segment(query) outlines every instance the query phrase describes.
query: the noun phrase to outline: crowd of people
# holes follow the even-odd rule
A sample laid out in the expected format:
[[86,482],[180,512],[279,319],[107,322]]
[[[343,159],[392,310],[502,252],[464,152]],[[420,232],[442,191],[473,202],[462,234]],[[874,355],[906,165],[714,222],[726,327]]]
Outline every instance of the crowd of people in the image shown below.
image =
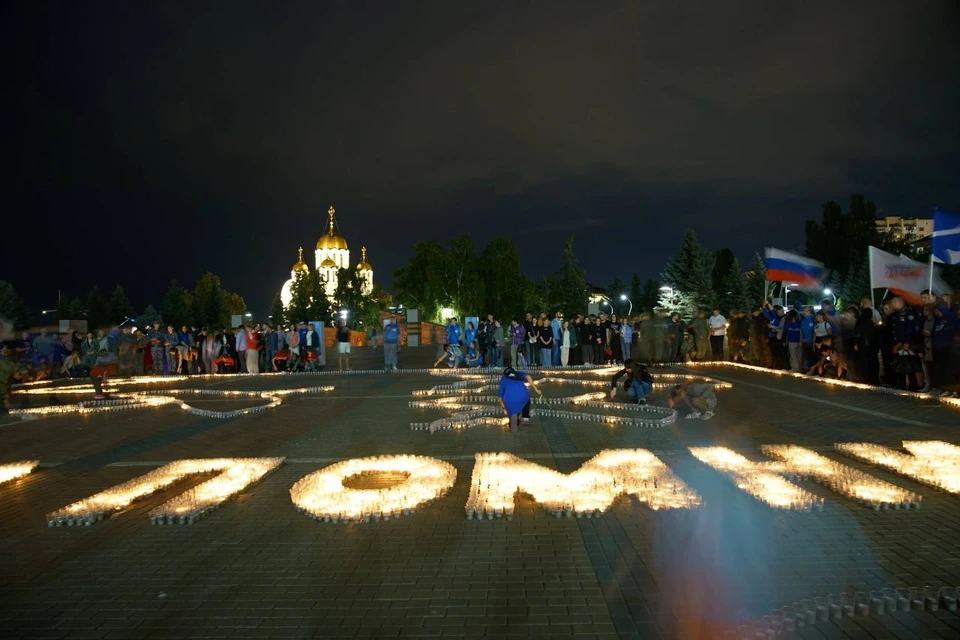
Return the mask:
[[456,318],[449,319],[445,328],[445,340],[434,366],[503,368],[505,362],[517,370],[538,366],[618,365],[627,361],[661,363],[725,360],[817,376],[823,376],[928,393],[957,395],[952,388],[960,382],[960,330],[957,310],[950,295],[935,297],[924,291],[919,306],[910,306],[901,296],[886,297],[878,311],[867,297],[838,311],[829,298],[816,305],[798,304],[785,308],[767,301],[748,311],[731,311],[728,319],[716,308],[683,318],[679,312],[662,309],[628,318],[602,313],[594,315],[575,314],[569,319],[559,312],[552,315],[527,313],[523,319],[514,316],[506,326],[492,315],[463,327]]

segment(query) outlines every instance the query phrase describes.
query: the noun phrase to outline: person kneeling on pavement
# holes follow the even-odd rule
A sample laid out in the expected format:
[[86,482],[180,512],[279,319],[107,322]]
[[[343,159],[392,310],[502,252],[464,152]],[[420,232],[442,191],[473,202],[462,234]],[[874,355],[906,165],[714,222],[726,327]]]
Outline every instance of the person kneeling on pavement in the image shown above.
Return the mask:
[[498,387],[498,396],[502,406],[508,418],[511,432],[516,433],[522,420],[522,425],[528,425],[530,421],[530,393],[527,387],[527,382],[542,398],[542,393],[529,375],[523,371],[517,371],[508,366],[504,371]]
[[652,391],[653,378],[643,364],[637,363],[628,357],[623,364],[623,368],[614,375],[611,382],[610,399],[614,399],[617,393],[617,386],[620,379],[626,376],[622,386],[633,403],[642,405],[646,404],[645,396]]
[[672,408],[681,400],[691,409],[691,413],[686,416],[687,419],[696,419],[709,420],[714,416],[717,405],[717,397],[712,383],[681,383],[671,389],[667,402],[668,406]]

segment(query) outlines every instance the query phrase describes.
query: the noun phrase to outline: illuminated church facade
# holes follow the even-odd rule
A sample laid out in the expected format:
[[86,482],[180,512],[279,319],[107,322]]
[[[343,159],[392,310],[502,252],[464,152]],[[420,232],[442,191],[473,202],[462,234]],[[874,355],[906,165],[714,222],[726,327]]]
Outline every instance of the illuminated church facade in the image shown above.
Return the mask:
[[[319,272],[325,287],[326,295],[332,300],[338,283],[338,270],[354,268],[360,273],[363,283],[361,292],[368,296],[373,290],[373,269],[366,259],[366,247],[361,247],[361,260],[355,267],[351,265],[349,248],[346,241],[339,233],[335,209],[331,206],[328,211],[328,227],[326,233],[320,237],[316,244],[314,255],[315,269]],[[286,308],[292,300],[292,287],[298,272],[309,273],[310,269],[303,259],[303,248],[300,246],[298,261],[291,267],[290,278],[281,287],[281,301]]]

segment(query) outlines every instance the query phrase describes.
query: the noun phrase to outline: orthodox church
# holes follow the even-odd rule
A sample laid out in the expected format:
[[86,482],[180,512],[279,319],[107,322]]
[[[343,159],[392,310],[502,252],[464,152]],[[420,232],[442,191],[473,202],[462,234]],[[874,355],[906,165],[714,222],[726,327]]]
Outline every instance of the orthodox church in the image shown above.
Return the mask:
[[[338,226],[335,216],[335,209],[331,206],[328,211],[329,222],[327,232],[317,240],[314,257],[315,267],[324,283],[327,296],[332,299],[338,280],[338,270],[354,268],[359,272],[363,280],[362,294],[366,295],[371,293],[373,288],[373,270],[366,258],[366,247],[361,247],[361,262],[353,267],[350,262],[350,254],[346,240],[338,232]],[[310,269],[303,259],[303,248],[300,246],[298,261],[292,266],[289,279],[283,285],[281,291],[281,301],[285,307],[289,305],[292,298],[291,288],[298,272],[308,273]]]

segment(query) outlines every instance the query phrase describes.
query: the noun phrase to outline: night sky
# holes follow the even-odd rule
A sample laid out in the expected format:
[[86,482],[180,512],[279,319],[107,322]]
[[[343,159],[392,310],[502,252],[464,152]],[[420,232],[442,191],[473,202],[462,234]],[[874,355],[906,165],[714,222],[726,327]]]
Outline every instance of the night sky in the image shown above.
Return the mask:
[[311,253],[333,204],[355,263],[365,243],[377,282],[390,290],[390,274],[410,257],[414,242],[471,233],[479,247],[495,236],[509,234],[520,245],[525,271],[537,279],[556,268],[568,233],[592,283],[605,284],[615,276],[655,277],[691,226],[709,248],[731,247],[743,261],[764,245],[803,250],[803,220],[819,216],[822,202],[862,191],[889,215],[928,216],[932,208],[960,209],[960,5],[955,1],[830,2],[417,3],[123,2],[6,2],[0,12],[4,57],[4,247],[0,257],[0,278],[12,281],[35,310],[55,306],[57,292],[82,297],[93,282],[108,290],[121,283],[136,306],[159,303],[171,278],[189,285],[210,269],[263,317],[302,245]]

